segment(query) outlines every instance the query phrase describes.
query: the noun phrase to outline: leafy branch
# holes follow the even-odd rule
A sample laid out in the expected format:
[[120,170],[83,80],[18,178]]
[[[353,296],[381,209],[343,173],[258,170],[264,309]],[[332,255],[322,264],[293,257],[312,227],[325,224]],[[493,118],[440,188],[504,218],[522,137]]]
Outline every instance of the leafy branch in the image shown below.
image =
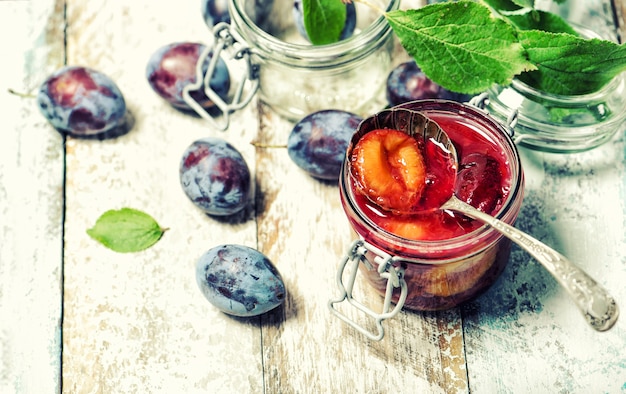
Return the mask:
[[[415,9],[390,11],[383,14],[404,48],[429,78],[449,90],[461,93],[474,94],[484,91],[494,84],[508,85],[516,77],[536,88],[548,93],[564,95],[576,95],[596,91],[626,69],[626,47],[608,40],[581,37],[569,24],[558,15],[534,9],[534,0],[484,0],[480,2],[469,0],[459,0],[450,2],[436,3]],[[330,3],[334,7],[342,0],[303,0],[305,24],[310,38],[314,34],[324,36],[323,32],[340,30],[346,18],[329,18]],[[324,12],[325,20],[334,25],[332,29],[320,21],[318,14]],[[327,36],[324,43],[330,42]]]

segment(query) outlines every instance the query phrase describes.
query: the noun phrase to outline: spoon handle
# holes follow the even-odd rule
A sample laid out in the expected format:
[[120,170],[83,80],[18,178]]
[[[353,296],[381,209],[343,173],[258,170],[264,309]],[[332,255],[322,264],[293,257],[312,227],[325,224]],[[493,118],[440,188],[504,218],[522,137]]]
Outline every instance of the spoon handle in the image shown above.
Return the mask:
[[585,272],[561,254],[529,235],[477,209],[453,196],[441,208],[460,212],[488,224],[524,249],[546,268],[567,291],[583,314],[589,324],[597,331],[605,331],[611,328],[617,320],[619,313],[618,307],[615,300],[607,291]]

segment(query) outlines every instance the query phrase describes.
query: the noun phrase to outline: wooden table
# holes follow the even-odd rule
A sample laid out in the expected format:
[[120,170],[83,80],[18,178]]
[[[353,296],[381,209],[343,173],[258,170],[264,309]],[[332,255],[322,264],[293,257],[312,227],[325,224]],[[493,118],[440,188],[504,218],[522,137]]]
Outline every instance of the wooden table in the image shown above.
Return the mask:
[[[351,239],[335,185],[315,181],[294,165],[284,149],[255,148],[250,141],[284,144],[292,125],[255,101],[235,116],[226,134],[212,129],[204,120],[175,111],[152,92],[144,76],[147,59],[157,47],[176,41],[207,41],[209,33],[200,15],[200,2],[39,0],[0,1],[0,107],[2,136],[0,144],[0,393],[381,393],[626,393],[626,317],[607,333],[591,331],[562,289],[528,254],[515,247],[504,275],[485,295],[462,307],[439,313],[402,312],[386,324],[386,338],[372,343],[328,313],[327,300],[336,295],[335,270]],[[520,149],[527,178],[525,200],[517,225],[571,258],[614,294],[623,310],[626,306],[626,141],[621,130],[613,141],[588,153],[560,155]],[[65,64],[86,65],[107,73],[120,87],[137,122],[131,133],[113,140],[93,141],[61,137],[40,115],[33,98],[8,94],[8,89],[33,93],[46,76]],[[226,243],[244,244],[261,250],[278,266],[289,292],[284,306],[258,318],[230,318],[207,303],[194,282],[195,259],[211,247]],[[200,213],[187,199],[179,186],[178,167],[182,152],[193,140],[210,135],[223,137],[239,148],[255,175],[255,199],[239,221],[220,221]],[[145,211],[169,229],[159,243],[142,253],[118,254],[94,242],[85,232],[105,210],[130,206]]]

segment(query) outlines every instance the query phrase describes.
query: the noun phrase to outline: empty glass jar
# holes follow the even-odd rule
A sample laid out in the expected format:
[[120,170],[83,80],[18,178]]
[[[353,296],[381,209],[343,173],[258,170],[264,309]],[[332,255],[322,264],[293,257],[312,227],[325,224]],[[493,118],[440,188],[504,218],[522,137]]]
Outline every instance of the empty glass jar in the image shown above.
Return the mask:
[[[600,90],[592,93],[579,95],[555,95],[540,91],[516,79],[510,86],[494,86],[488,91],[489,101],[486,108],[497,120],[504,122],[517,110],[516,143],[537,150],[562,153],[580,152],[592,149],[601,145],[612,139],[618,131],[623,130],[626,117],[626,78],[624,74],[618,76]],[[558,5],[554,1],[542,0],[535,3],[536,7],[559,15],[569,22],[583,37],[600,38],[617,42],[618,37],[611,2],[607,0],[573,0]]]
[[[260,99],[278,113],[288,118],[297,120],[314,111],[325,109],[339,109],[354,112],[369,111],[368,104],[377,99],[384,100],[383,88],[392,63],[393,39],[391,28],[380,13],[361,3],[356,3],[356,29],[351,37],[333,44],[317,46],[311,45],[298,32],[293,14],[293,0],[256,1],[250,0],[234,0],[229,2],[232,27],[252,52],[252,61],[258,64],[259,90]],[[372,0],[373,5],[388,11],[398,9],[400,0]],[[259,12],[259,7],[266,8]]]
[[624,75],[619,75],[601,90],[589,94],[570,96],[551,95],[538,90],[516,79],[508,86],[495,86],[488,91],[489,98],[486,108],[493,117],[504,123],[517,110],[516,138],[515,143],[543,151],[565,153],[585,151],[599,146],[610,140],[618,131],[623,129],[626,118],[626,83]]

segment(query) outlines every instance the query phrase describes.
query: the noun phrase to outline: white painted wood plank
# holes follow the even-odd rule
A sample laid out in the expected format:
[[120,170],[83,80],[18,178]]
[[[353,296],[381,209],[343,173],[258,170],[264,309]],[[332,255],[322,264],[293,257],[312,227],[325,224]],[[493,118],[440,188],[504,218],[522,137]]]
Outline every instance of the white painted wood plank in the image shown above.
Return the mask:
[[4,58],[0,79],[0,112],[2,116],[2,139],[0,149],[0,393],[56,393],[60,389],[62,254],[63,179],[63,141],[60,135],[49,127],[39,112],[34,99],[8,93],[8,89],[29,93],[35,90],[48,73],[62,64],[64,52],[62,42],[62,18],[54,1],[25,2],[0,2],[0,52]]
[[617,31],[620,44],[623,43],[626,36],[626,0],[613,0],[610,2],[614,5],[612,7],[618,27]]
[[[259,248],[277,265],[287,284],[288,296],[285,306],[263,318],[263,360],[266,392],[276,393],[309,392],[340,392],[467,393],[467,382],[460,315],[458,310],[429,314],[403,312],[394,319],[385,322],[386,336],[382,342],[372,342],[330,314],[326,303],[337,296],[336,270],[353,238],[340,203],[338,186],[332,182],[323,182],[310,177],[289,159],[286,149],[258,148],[257,156]],[[261,105],[261,128],[258,142],[272,146],[285,145],[293,124],[275,115],[270,108]],[[362,282],[356,296],[377,311],[381,306],[381,298]],[[407,60],[403,49],[398,45],[395,64]],[[379,107],[373,108],[371,113],[383,107],[384,97],[380,97]]]
[[[515,248],[510,263],[499,282],[486,294],[463,311],[470,386],[472,392],[482,393],[499,392],[556,392],[579,393],[601,392],[616,393],[626,390],[626,321],[623,315],[609,332],[599,333],[588,327],[579,311],[551,276],[525,252]],[[517,226],[550,245],[579,265],[601,284],[612,292],[623,312],[626,304],[626,288],[623,281],[626,276],[626,227],[624,221],[626,214],[626,176],[625,143],[623,133],[610,143],[588,153],[561,155],[522,151],[527,177],[527,193]]]
[[[436,314],[403,312],[394,319],[385,321],[386,336],[382,342],[371,341],[330,314],[326,302],[337,297],[336,273],[339,263],[353,240],[339,197],[337,184],[315,180],[295,165],[288,156],[286,149],[259,149],[257,153],[259,192],[259,246],[280,269],[288,287],[288,299],[283,309],[269,315],[263,325],[263,347],[266,392],[337,392],[364,393],[368,392],[441,393],[467,392],[467,386],[460,317],[457,310]],[[262,117],[261,142],[270,145],[284,145],[293,125],[269,113]],[[376,310],[380,310],[382,301],[368,286],[356,295]]]
[[[205,42],[210,36],[200,14],[200,2],[174,3],[146,1],[110,1],[106,3],[76,1],[68,3],[68,63],[88,65],[108,74],[118,83],[136,120],[135,126],[129,134],[113,140],[99,142],[69,139],[67,162],[67,202],[65,263],[64,388],[71,392],[259,392],[262,388],[259,319],[241,320],[220,313],[203,298],[195,283],[195,261],[208,249],[223,243],[237,243],[256,247],[256,229],[253,204],[235,224],[216,220],[201,213],[185,196],[179,183],[178,168],[184,149],[196,139],[211,135],[224,137],[240,150],[254,171],[254,151],[250,143],[258,128],[254,105],[236,116],[227,134],[213,130],[203,120],[176,111],[152,92],[144,76],[148,58],[159,46],[182,40]],[[155,217],[161,225],[169,228],[162,240],[145,252],[123,255],[112,252],[91,240],[85,232],[105,210],[126,206],[141,209]]]
[[[511,261],[501,280],[485,296],[463,310],[469,377],[472,393],[521,392],[614,393],[626,391],[626,326],[623,315],[609,332],[599,333],[588,327],[573,303],[555,281],[539,264],[518,248],[514,248]],[[527,180],[526,196],[517,226],[549,244],[578,264],[613,294],[623,312],[626,301],[624,282],[626,275],[626,223],[626,151],[625,134],[623,128],[612,142],[591,152],[569,155],[548,154],[521,149]],[[623,0],[618,0],[615,9],[623,35]],[[607,11],[609,1],[596,1],[594,10]]]

